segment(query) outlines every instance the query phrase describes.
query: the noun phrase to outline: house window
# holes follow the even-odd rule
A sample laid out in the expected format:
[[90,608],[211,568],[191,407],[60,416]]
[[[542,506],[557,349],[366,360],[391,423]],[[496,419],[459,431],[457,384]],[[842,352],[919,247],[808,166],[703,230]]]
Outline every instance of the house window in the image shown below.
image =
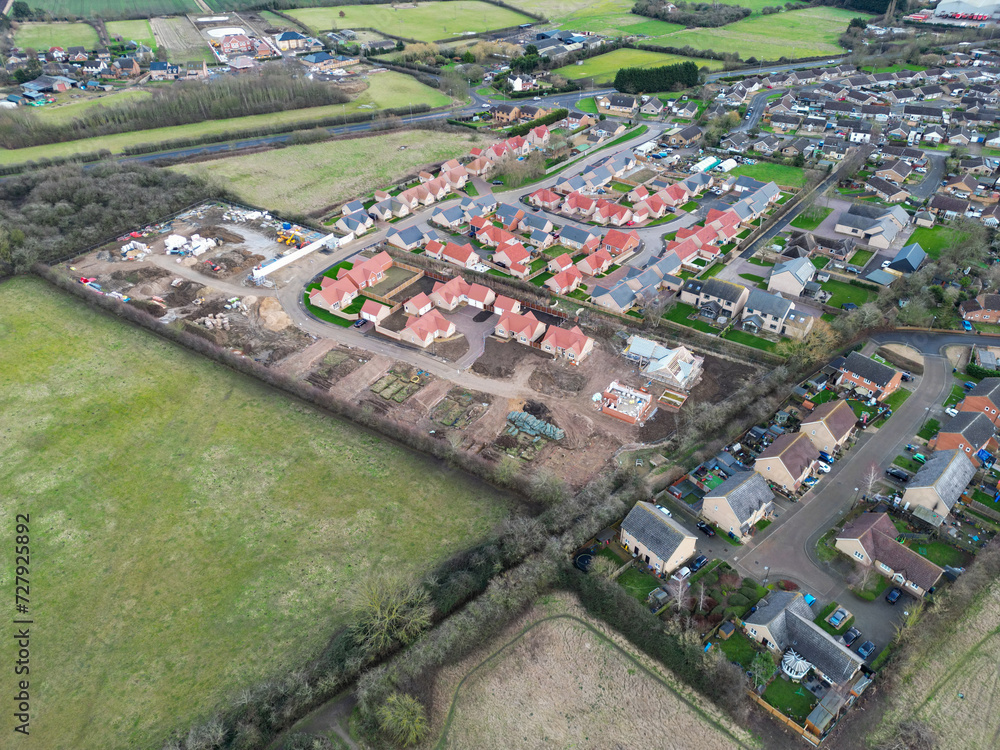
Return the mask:
[[858,559],[864,561],[865,557],[864,553],[858,551],[854,551],[854,556]]
[[749,628],[749,634],[750,632],[751,636],[756,637],[757,635],[757,631],[753,628]]
[[879,563],[879,567],[883,570],[887,572],[892,572],[892,570],[890,567],[883,563]]

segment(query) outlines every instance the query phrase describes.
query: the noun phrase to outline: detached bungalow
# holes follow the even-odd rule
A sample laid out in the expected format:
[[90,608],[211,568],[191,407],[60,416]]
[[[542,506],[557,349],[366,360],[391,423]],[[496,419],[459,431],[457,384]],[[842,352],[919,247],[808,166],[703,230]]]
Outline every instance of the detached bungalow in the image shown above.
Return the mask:
[[835,547],[853,561],[864,566],[874,565],[874,570],[914,596],[923,597],[935,586],[943,573],[943,569],[921,555],[896,541],[898,530],[886,513],[865,513],[844,527],[836,538]]
[[593,349],[593,340],[585,335],[578,326],[574,326],[570,329],[566,329],[555,326],[550,326],[541,342],[541,349],[558,357],[563,357],[575,362],[583,360]]

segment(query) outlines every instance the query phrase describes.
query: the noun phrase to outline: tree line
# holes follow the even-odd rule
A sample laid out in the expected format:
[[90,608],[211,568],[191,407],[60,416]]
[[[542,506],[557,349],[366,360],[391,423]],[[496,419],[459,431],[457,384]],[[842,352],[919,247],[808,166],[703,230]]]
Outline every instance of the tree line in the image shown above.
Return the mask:
[[614,88],[623,93],[654,92],[666,92],[696,86],[699,81],[699,71],[697,65],[690,61],[686,62],[653,68],[643,68],[639,67],[619,69],[614,80]]
[[151,99],[134,99],[93,107],[65,124],[47,121],[29,109],[3,110],[0,114],[0,146],[13,149],[147,129],[153,126],[164,127],[251,115],[268,114],[289,110],[345,103],[351,98],[340,89],[302,77],[294,77],[284,72],[266,69],[260,77],[222,77],[206,82],[179,82],[167,88],[155,91]]
[[673,3],[675,10],[670,10],[662,0],[639,0],[632,8],[632,13],[689,27],[720,27],[743,19],[752,14],[751,9],[736,5],[700,3],[688,3],[682,0]]

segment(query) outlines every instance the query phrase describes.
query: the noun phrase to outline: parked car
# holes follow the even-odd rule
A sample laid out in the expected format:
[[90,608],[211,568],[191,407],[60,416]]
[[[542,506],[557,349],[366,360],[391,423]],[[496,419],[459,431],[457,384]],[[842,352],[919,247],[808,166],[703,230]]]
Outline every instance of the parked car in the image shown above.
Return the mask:
[[501,180],[495,180],[490,184],[495,185],[503,185],[503,181]]
[[831,469],[830,465],[822,461],[817,461],[817,470],[823,474],[830,473]]
[[893,260],[886,260],[882,262],[881,266],[882,270],[887,268],[891,265],[892,261]]
[[965,320],[963,320],[962,324],[965,331],[973,331],[973,329],[972,325],[969,321]]
[[956,408],[952,406],[945,409],[945,413],[950,416],[953,417],[957,416],[959,412]]
[[908,481],[910,477],[905,471],[897,467],[891,467],[885,470],[885,473],[892,478],[904,483]]
[[708,524],[703,521],[697,521],[697,528],[708,537],[715,537],[715,531]]
[[657,504],[655,508],[669,517],[672,515],[670,511],[668,509],[661,505]]
[[901,595],[902,591],[898,587],[894,587],[886,594],[885,599],[887,602],[894,605],[899,599]]
[[708,558],[704,555],[699,555],[690,566],[692,572],[696,572],[705,566],[708,562]]
[[814,477],[807,477],[803,482],[804,486],[811,487],[818,483],[818,478]]
[[835,627],[839,627],[845,620],[848,614],[847,610],[841,607],[836,610],[829,620],[830,624]]
[[364,319],[358,319],[353,325],[353,327],[358,328],[360,328],[364,326],[367,321]]
[[919,453],[915,453],[913,456],[914,461],[922,465],[927,462],[927,458],[923,454]]
[[875,650],[875,644],[870,641],[866,641],[860,645],[857,652],[863,659],[868,659]]
[[674,580],[679,582],[685,580],[690,577],[691,573],[692,573],[691,569],[685,566],[680,569],[675,573],[671,576],[671,580]]
[[908,371],[904,371],[901,373],[901,377],[904,382],[912,381],[913,377],[912,373]]
[[977,384],[975,382],[971,381],[966,381],[964,384],[964,388],[967,390],[971,390],[975,388]]
[[819,457],[824,463],[831,464],[835,462],[834,457],[828,453],[824,451],[819,451]]
[[861,635],[860,631],[856,627],[851,627],[843,636],[844,641],[846,646],[850,647]]

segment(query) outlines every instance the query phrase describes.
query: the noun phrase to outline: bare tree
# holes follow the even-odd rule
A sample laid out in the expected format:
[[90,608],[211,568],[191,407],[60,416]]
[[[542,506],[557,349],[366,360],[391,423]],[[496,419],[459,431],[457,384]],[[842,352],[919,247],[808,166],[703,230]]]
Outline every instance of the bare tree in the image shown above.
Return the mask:
[[862,476],[861,482],[864,494],[870,497],[873,493],[879,481],[880,475],[878,467],[873,461]]
[[614,574],[621,565],[616,565],[614,561],[607,557],[601,556],[596,556],[592,561],[590,569],[590,573],[610,580]]
[[850,583],[856,590],[861,591],[865,590],[870,584],[874,575],[877,575],[872,565],[863,565],[859,564],[855,568],[850,577]]
[[672,602],[679,613],[687,609],[686,603],[688,598],[687,591],[687,584],[683,581],[679,581],[671,579],[667,585],[666,589],[672,598]]
[[356,623],[353,628],[355,641],[375,654],[383,653],[396,642],[408,643],[430,625],[432,612],[426,591],[421,587],[405,580],[402,576],[380,571],[362,580],[355,595],[354,612]]
[[700,612],[704,612],[705,608],[705,604],[708,597],[704,582],[699,582],[697,598],[698,603],[697,610]]

